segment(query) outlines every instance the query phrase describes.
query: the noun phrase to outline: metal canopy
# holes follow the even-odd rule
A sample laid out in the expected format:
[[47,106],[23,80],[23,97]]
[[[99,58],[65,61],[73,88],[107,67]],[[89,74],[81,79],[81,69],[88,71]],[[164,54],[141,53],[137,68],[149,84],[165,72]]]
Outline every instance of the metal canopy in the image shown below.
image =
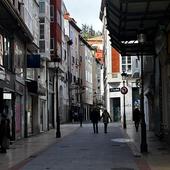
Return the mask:
[[[154,46],[154,40],[156,33],[160,26],[166,27],[170,21],[170,0],[106,0],[101,4],[106,6],[107,29],[109,30],[111,41],[112,46],[124,55],[136,55],[139,50],[139,45],[137,41],[137,34],[141,32],[145,32],[147,39],[144,49],[144,55],[152,55],[155,53]],[[102,9],[103,11],[103,6]]]

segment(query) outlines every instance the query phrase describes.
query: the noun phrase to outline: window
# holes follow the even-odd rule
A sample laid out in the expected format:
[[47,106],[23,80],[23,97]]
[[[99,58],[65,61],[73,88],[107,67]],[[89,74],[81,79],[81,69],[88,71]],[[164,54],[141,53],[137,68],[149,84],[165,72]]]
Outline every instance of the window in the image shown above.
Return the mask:
[[3,65],[3,37],[0,33],[0,65]]
[[45,2],[39,2],[39,12],[41,13],[45,13]]
[[131,72],[132,68],[131,63],[131,56],[122,56],[122,71],[129,72]]
[[45,52],[45,40],[40,40],[39,45],[40,52],[43,52],[41,53]]
[[45,23],[45,18],[43,17],[42,16],[39,20],[40,23]]
[[50,50],[53,51],[54,49],[54,38],[51,38],[50,41]]
[[7,69],[11,70],[12,65],[11,60],[11,56],[10,49],[11,45],[9,39],[4,37],[4,65]]
[[54,5],[51,5],[50,8],[50,16],[51,22],[54,22]]
[[45,39],[45,34],[44,36],[45,32],[45,29],[44,24],[40,24],[40,39]]
[[64,60],[66,60],[66,56],[67,56],[66,50],[64,50]]

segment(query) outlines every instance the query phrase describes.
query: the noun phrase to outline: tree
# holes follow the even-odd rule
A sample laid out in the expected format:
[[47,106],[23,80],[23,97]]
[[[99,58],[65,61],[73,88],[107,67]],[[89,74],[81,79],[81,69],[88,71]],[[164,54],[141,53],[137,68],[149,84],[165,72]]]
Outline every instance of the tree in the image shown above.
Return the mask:
[[89,38],[95,37],[101,35],[103,34],[99,31],[96,32],[93,28],[92,24],[91,26],[90,26],[86,24],[82,24],[82,37],[86,40]]

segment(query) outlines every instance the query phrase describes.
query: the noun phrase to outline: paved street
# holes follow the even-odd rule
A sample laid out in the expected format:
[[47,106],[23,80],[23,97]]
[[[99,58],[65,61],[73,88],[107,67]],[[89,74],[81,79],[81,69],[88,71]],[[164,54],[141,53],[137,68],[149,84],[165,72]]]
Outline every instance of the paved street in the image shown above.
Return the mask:
[[48,169],[53,170],[77,170],[75,169],[84,170],[137,170],[139,169],[136,163],[136,159],[140,159],[134,156],[131,151],[127,144],[128,140],[126,141],[119,125],[120,124],[110,124],[107,135],[103,133],[103,124],[100,124],[99,130],[99,134],[93,134],[92,129],[92,124],[86,124],[81,128],[77,129],[74,133],[65,137],[60,141],[52,145],[49,149],[38,155],[27,163],[24,167],[20,168],[23,170],[44,170]]
[[103,125],[101,122],[99,130],[99,134],[93,134],[91,124],[83,124],[83,128],[79,128],[79,124],[61,124],[61,130],[62,138],[55,138],[56,129],[54,129],[36,136],[31,137],[17,141],[11,145],[9,149],[6,154],[0,154],[0,170],[30,170],[47,169],[54,170],[52,169],[62,170],[66,169],[71,170],[76,168],[80,170],[86,169],[101,170],[99,169],[108,170],[169,170],[170,164],[170,151],[169,146],[163,141],[160,142],[153,133],[148,131],[147,135],[147,139],[149,151],[148,154],[140,154],[140,131],[136,133],[133,122],[127,122],[127,129],[123,130],[120,123],[113,123],[109,124],[109,130],[108,134],[103,134]]

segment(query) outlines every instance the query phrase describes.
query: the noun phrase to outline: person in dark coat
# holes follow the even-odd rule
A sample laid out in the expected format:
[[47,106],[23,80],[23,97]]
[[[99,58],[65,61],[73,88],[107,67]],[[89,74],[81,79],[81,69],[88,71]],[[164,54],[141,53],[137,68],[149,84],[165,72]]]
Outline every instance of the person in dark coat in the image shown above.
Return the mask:
[[133,119],[135,124],[136,132],[138,132],[139,125],[141,118],[141,113],[139,109],[137,108],[135,108],[133,112]]
[[3,117],[1,121],[0,128],[0,141],[1,149],[1,153],[6,153],[6,149],[10,148],[9,147],[10,133],[10,124],[9,119],[8,119],[4,117]]
[[80,108],[78,116],[80,124],[80,127],[82,127],[83,117],[83,108]]
[[94,133],[98,133],[98,122],[100,119],[100,110],[97,108],[93,108],[93,109],[90,114],[90,119],[93,124],[93,129]]
[[106,109],[103,111],[103,112],[101,117],[99,117],[103,119],[104,127],[104,133],[107,133],[107,127],[109,122],[109,118],[111,122],[112,120],[109,114]]

